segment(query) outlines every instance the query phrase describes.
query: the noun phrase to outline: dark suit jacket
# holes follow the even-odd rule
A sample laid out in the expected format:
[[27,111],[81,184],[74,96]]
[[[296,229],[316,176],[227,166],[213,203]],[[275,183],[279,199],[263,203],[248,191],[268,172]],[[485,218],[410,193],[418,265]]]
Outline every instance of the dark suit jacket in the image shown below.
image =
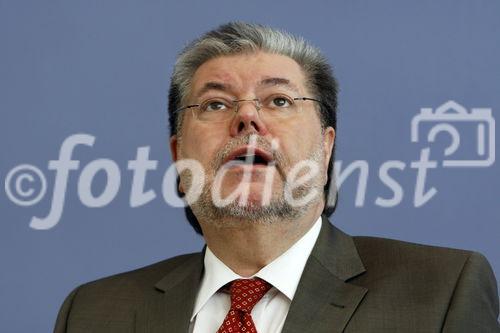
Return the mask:
[[[324,217],[321,232],[306,265],[283,328],[283,333],[370,332],[454,332],[475,333],[500,332],[498,321],[499,303],[496,281],[489,265],[482,255],[466,251],[433,247],[371,237],[350,237],[330,224]],[[189,321],[203,270],[203,252],[180,256],[133,271],[109,277],[80,286],[69,295],[62,306],[56,324],[55,333],[103,332],[151,332],[174,333],[188,332]]]

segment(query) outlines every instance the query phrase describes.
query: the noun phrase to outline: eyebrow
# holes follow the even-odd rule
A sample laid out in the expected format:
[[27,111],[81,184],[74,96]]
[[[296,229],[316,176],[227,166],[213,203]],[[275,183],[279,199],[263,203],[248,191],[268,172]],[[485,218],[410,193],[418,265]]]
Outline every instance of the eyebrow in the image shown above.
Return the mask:
[[[299,89],[289,79],[277,77],[269,77],[271,78],[266,78],[260,81],[257,86],[259,88],[264,88],[277,86],[281,86],[289,89],[295,92],[299,93]],[[232,86],[229,84],[214,81],[210,81],[205,83],[198,93],[197,92],[196,97],[200,97],[207,92],[213,90],[227,92],[232,90]]]
[[227,84],[218,82],[210,81],[206,83],[205,83],[198,93],[197,92],[196,97],[199,97],[211,90],[214,90],[226,92],[232,89],[230,84]]
[[295,84],[294,84],[289,80],[285,78],[273,77],[269,78],[267,78],[262,80],[258,85],[260,87],[266,87],[281,86],[289,89],[294,91],[295,92],[299,93],[299,90]]

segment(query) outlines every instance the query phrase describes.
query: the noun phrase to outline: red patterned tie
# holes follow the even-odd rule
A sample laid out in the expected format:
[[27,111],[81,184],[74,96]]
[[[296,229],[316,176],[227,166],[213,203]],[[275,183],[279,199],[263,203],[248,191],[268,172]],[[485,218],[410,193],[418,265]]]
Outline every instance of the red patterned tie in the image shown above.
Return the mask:
[[232,282],[230,287],[231,299],[231,307],[222,324],[216,333],[238,333],[242,332],[257,333],[255,325],[252,319],[251,312],[256,303],[260,301],[264,294],[272,288],[272,286],[264,280],[257,278],[252,279],[239,279]]

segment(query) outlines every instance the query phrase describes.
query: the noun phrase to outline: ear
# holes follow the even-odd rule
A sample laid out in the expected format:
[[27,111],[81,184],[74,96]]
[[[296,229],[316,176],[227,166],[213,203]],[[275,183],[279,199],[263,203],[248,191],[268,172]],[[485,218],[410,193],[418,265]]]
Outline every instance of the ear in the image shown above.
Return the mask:
[[[176,135],[172,135],[170,138],[170,149],[172,157],[172,161],[175,162],[177,161],[179,157],[178,152],[178,140]],[[179,192],[184,193],[184,191],[180,181],[179,180],[178,185]]]
[[174,162],[178,160],[178,156],[177,145],[178,142],[177,137],[176,135],[172,135],[170,138],[170,149],[172,157],[172,159]]
[[332,154],[332,150],[335,142],[336,133],[334,129],[330,126],[324,130],[323,140],[323,144],[325,157],[325,170],[327,170],[330,159]]

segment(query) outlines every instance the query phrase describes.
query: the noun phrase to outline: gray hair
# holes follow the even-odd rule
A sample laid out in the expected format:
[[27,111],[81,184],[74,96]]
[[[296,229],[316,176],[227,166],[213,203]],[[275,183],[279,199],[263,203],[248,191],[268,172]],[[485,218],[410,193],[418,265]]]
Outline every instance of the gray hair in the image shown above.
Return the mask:
[[[310,44],[301,37],[293,35],[284,31],[260,25],[241,22],[230,22],[206,33],[186,46],[177,58],[171,79],[168,108],[169,108],[169,126],[171,136],[176,135],[181,127],[182,119],[178,119],[179,113],[175,111],[181,107],[190,90],[192,77],[196,71],[202,64],[211,59],[222,56],[249,53],[260,51],[287,56],[297,62],[305,74],[307,87],[314,97],[321,101],[320,112],[320,120],[323,128],[330,126],[336,130],[337,83],[333,75],[331,67],[318,49]],[[328,199],[329,188],[333,174],[334,151],[328,166],[328,180],[325,186],[325,198]],[[334,205],[326,207],[324,212],[328,215],[332,214],[336,206],[336,199]],[[195,229],[200,232],[189,217],[194,217],[191,212],[186,211],[188,218]]]
[[253,25],[239,22],[235,22],[223,26],[216,30],[209,32],[200,38],[189,44],[179,56],[176,62],[171,82],[179,87],[180,99],[183,102],[190,89],[191,80],[195,72],[202,64],[211,59],[222,56],[245,53],[253,53],[258,51],[262,51],[287,56],[295,60],[303,69],[306,74],[313,69],[315,64],[324,60],[319,50],[309,44],[301,37],[297,37],[283,31],[273,29],[258,25]]

